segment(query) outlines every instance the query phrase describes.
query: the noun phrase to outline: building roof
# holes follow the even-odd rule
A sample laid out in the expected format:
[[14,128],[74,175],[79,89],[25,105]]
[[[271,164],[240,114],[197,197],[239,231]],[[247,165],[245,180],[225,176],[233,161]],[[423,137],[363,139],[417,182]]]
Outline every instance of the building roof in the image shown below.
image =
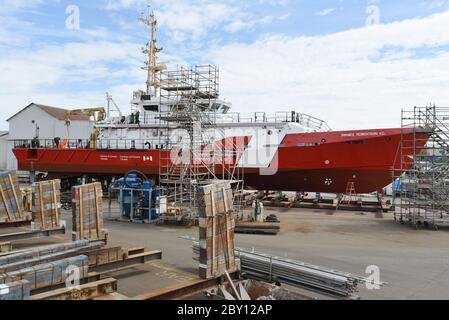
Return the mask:
[[[32,103],[8,119],[6,120],[8,121],[15,117],[25,110],[33,106],[37,107],[51,116],[57,119],[62,121],[66,119],[67,113],[71,110],[67,109],[54,107],[33,103]],[[71,113],[70,118],[73,121],[89,121],[91,117],[80,112],[75,112]]]

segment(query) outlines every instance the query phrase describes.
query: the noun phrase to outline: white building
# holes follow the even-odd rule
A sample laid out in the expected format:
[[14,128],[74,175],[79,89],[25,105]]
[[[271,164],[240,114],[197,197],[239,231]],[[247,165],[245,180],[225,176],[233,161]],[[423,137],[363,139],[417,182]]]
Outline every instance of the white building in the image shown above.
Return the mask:
[[8,119],[9,126],[8,145],[6,154],[7,170],[17,170],[17,161],[12,151],[15,140],[30,140],[37,137],[41,140],[52,140],[57,137],[64,139],[88,139],[93,131],[94,124],[89,115],[86,115],[79,112],[74,112],[70,116],[70,126],[66,126],[66,120],[69,110],[32,103]]
[[7,150],[8,144],[8,132],[6,131],[0,131],[0,171],[5,170],[7,166],[7,152],[4,152]]

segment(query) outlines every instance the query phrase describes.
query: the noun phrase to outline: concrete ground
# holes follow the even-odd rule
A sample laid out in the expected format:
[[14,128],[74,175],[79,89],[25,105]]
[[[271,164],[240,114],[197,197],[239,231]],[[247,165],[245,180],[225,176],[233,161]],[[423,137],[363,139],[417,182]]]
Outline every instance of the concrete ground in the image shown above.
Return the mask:
[[[382,214],[295,209],[276,209],[266,208],[266,214],[276,213],[282,222],[282,232],[277,236],[237,235],[237,246],[262,252],[361,275],[366,275],[365,271],[368,266],[375,265],[380,268],[381,281],[389,284],[378,290],[369,290],[361,287],[360,298],[365,299],[449,299],[449,237],[448,230],[433,231],[427,230],[416,231],[409,226],[397,224],[394,220],[392,214]],[[107,222],[106,225],[110,232],[111,242],[126,246],[143,245],[150,249],[161,249],[163,253],[163,264],[153,264],[154,271],[141,277],[129,278],[119,283],[123,290],[131,295],[149,291],[146,283],[156,286],[153,277],[155,271],[161,280],[165,278],[180,282],[196,277],[197,264],[192,260],[191,242],[178,238],[185,235],[197,237],[197,229],[166,226],[139,225],[113,222]]]
[[[276,209],[266,208],[266,214],[276,213],[281,220],[282,232],[276,236],[237,235],[237,246],[275,255],[365,276],[366,267],[374,264],[380,268],[381,281],[389,283],[379,290],[368,290],[362,287],[359,295],[363,299],[449,299],[449,237],[448,230],[433,231],[427,230],[416,231],[409,226],[397,224],[393,219],[392,214],[383,214],[297,209]],[[192,260],[191,242],[178,238],[184,236],[197,237],[198,229],[181,227],[148,225],[105,221],[105,226],[109,231],[110,244],[126,247],[144,246],[149,250],[163,250],[163,260],[130,270],[111,275],[119,280],[119,292],[129,297],[185,282],[196,278],[197,263]],[[67,220],[70,229],[70,214],[66,212],[62,217]]]

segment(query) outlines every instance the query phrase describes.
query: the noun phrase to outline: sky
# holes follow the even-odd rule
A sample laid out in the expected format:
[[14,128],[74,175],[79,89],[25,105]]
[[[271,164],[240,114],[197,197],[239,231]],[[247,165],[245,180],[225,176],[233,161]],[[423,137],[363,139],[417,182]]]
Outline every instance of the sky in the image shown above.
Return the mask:
[[[159,59],[173,68],[179,65],[214,64],[220,68],[221,97],[233,103],[233,111],[249,115],[256,112],[298,111],[323,119],[335,130],[401,127],[401,110],[435,103],[441,106],[449,106],[449,0],[151,0],[151,4],[159,23],[159,46],[164,48]],[[94,1],[36,0],[0,0],[0,130],[9,128],[6,119],[32,102],[67,108],[82,108],[106,105],[106,92],[110,93],[124,112],[129,110],[133,90],[144,89],[145,73],[141,68],[145,59],[141,51],[149,36],[148,30],[137,20],[147,8],[148,0],[98,0]]]

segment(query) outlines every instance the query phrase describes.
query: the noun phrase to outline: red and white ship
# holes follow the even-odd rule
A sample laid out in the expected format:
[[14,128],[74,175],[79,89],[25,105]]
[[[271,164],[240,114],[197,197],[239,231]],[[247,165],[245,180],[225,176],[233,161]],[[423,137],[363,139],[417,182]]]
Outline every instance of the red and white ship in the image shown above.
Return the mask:
[[[411,138],[403,139],[403,135],[412,134],[399,129],[354,130],[334,132],[324,122],[310,116],[293,112],[279,112],[271,118],[264,113],[256,113],[253,118],[244,119],[238,114],[230,112],[232,104],[218,99],[204,99],[202,103],[205,112],[215,112],[216,126],[226,135],[218,140],[244,138],[240,156],[229,166],[235,166],[244,172],[245,188],[265,190],[345,193],[349,182],[354,182],[357,193],[369,193],[381,190],[392,182],[394,173],[408,168],[403,162],[408,155],[401,153],[401,142],[413,143]],[[157,63],[156,26],[156,19],[152,15],[144,21],[151,27],[151,40],[148,44],[148,72],[147,91],[135,91],[132,103],[134,111],[130,116],[113,118],[109,114],[106,120],[97,123],[93,140],[88,143],[75,139],[59,143],[52,141],[16,141],[13,151],[18,161],[19,170],[48,173],[48,177],[66,178],[88,176],[104,179],[120,176],[131,170],[138,170],[153,178],[159,177],[161,160],[169,158],[170,149],[161,143],[161,136],[167,135],[167,125],[161,123],[161,113],[170,111],[170,105],[162,103],[156,91],[160,86],[158,73],[165,67]],[[248,161],[255,152],[266,155],[264,161]],[[415,140],[424,143],[426,137],[422,136]],[[216,164],[216,171],[221,172],[220,164]],[[408,150],[413,154],[413,146],[409,146]],[[269,135],[276,137],[268,140]]]

